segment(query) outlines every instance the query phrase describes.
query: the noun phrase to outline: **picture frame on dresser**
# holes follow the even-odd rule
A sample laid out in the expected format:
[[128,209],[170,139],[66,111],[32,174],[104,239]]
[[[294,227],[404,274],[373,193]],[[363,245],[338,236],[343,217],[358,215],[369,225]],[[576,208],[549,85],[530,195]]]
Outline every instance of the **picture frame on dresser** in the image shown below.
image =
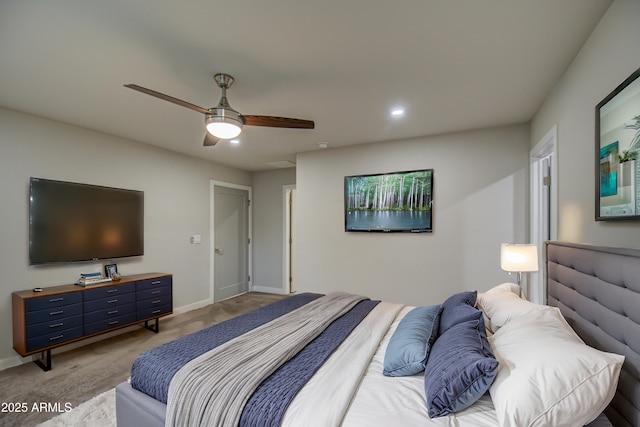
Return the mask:
[[104,266],[105,274],[105,276],[114,280],[118,280],[120,276],[117,269],[117,264],[108,264]]
[[595,163],[595,221],[634,220],[640,219],[640,153],[640,68],[633,73],[596,106],[595,117],[595,138],[596,142]]

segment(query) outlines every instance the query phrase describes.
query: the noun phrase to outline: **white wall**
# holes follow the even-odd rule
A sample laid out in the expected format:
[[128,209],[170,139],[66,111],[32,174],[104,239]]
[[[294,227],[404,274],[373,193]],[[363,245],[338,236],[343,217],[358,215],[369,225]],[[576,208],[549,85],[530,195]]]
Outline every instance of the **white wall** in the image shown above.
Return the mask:
[[[165,272],[174,274],[174,309],[200,303],[209,299],[209,220],[210,216],[209,183],[211,179],[246,185],[251,185],[251,176],[248,172],[189,157],[131,141],[0,108],[0,195],[2,199],[0,227],[0,269],[2,276],[0,283],[0,368],[18,360],[12,346],[11,295],[13,291],[73,283],[82,271],[101,271],[102,263],[28,267],[28,185],[30,176],[140,190],[145,191],[145,255],[139,258],[116,260],[120,273],[125,275],[146,272]],[[191,245],[188,238],[194,234],[202,235],[202,245]]]
[[296,184],[296,168],[283,169],[259,172],[253,173],[253,199],[252,203],[253,217],[253,276],[252,281],[253,289],[264,292],[282,293],[284,282],[284,221],[283,186]]
[[553,125],[558,124],[558,205],[559,209],[558,230],[559,240],[623,247],[640,248],[640,222],[595,222],[595,106],[640,66],[640,49],[638,45],[640,40],[640,2],[636,0],[616,0],[612,4],[563,77],[556,86],[532,121],[530,146],[535,145]]
[[[527,227],[529,130],[527,124],[460,133],[306,153],[297,156],[297,175],[298,291],[328,292],[341,290],[413,305],[438,303],[453,293],[471,289],[485,290],[510,278],[499,267],[500,242],[524,242]],[[434,168],[434,231],[430,234],[410,234],[348,233],[344,231],[344,176],[420,169]]]

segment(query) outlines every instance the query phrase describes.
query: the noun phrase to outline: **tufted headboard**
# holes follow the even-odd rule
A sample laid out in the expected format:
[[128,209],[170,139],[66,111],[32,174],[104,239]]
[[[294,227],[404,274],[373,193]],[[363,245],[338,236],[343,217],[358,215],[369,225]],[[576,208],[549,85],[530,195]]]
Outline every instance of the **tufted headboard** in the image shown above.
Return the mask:
[[617,392],[605,413],[614,426],[640,426],[640,250],[613,248],[553,241],[546,244],[546,257],[548,305],[559,307],[564,317],[585,343],[600,350],[625,355],[625,360],[620,376]]

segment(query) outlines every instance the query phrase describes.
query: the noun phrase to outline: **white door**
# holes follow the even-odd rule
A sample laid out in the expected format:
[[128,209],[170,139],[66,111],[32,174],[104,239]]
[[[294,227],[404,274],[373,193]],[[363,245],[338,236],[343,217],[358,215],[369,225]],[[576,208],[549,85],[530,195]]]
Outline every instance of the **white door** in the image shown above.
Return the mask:
[[214,249],[213,253],[214,283],[213,298],[214,302],[223,300],[247,292],[249,287],[249,211],[249,192],[243,189],[214,185],[214,192],[213,214],[214,218]]

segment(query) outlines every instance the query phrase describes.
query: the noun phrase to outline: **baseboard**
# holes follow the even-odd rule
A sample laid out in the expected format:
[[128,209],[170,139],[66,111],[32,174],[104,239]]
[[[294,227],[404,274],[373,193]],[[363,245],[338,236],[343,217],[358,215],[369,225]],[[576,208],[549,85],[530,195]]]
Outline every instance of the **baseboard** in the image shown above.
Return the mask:
[[3,359],[0,359],[0,371],[16,366],[26,363],[31,362],[33,360],[31,356],[25,357],[18,356],[15,356],[7,358]]
[[172,316],[174,315],[181,314],[194,310],[204,307],[208,305],[213,304],[213,301],[210,299],[206,299],[204,300],[198,301],[188,305],[177,308],[174,308]]
[[281,288],[277,288],[262,286],[253,286],[251,289],[252,292],[258,292],[274,294],[283,295],[289,294],[286,292]]

